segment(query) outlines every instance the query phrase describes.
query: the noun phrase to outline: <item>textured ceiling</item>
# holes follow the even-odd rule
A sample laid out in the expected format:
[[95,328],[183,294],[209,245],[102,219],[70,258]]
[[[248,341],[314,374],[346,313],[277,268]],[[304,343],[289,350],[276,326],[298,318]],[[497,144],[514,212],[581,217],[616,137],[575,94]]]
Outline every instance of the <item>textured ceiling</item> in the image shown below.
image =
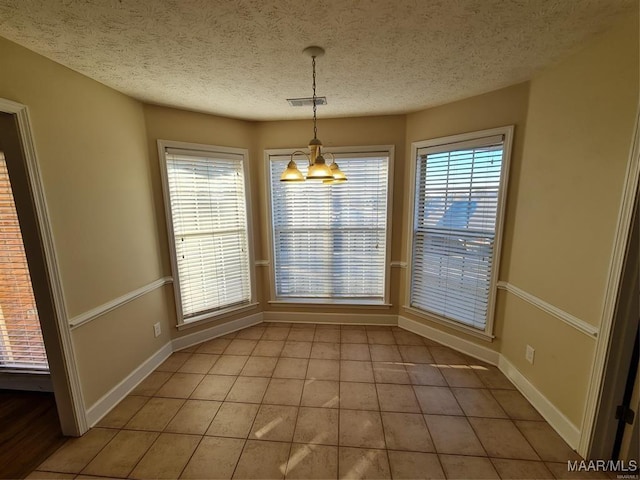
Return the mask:
[[309,118],[311,109],[289,107],[285,98],[311,96],[311,60],[300,53],[304,47],[315,44],[325,47],[326,55],[318,60],[318,94],[328,97],[328,105],[319,107],[319,116],[326,117],[403,113],[464,98],[527,80],[541,68],[578,49],[587,38],[611,26],[620,16],[636,14],[636,0],[37,0],[0,0],[0,35],[109,86],[146,102],[247,119]]

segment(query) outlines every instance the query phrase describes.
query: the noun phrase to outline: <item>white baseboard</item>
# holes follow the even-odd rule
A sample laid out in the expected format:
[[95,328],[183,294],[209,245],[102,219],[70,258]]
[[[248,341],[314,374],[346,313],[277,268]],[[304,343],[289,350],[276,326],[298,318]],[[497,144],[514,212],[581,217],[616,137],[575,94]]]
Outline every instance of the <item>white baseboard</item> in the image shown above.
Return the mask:
[[86,411],[86,415],[88,426],[92,427],[99,421],[114,407],[123,399],[143,380],[170,356],[172,352],[172,345],[170,342],[166,344],[144,362],[117,385],[90,407]]
[[579,429],[542,393],[511,363],[501,354],[498,367],[502,372],[517,388],[527,399],[532,405],[545,419],[549,424],[569,445],[573,450],[577,449],[580,441],[581,433]]
[[263,313],[259,312],[254,314],[231,321],[203,330],[171,340],[174,352],[229,333],[246,328],[263,322]]
[[387,314],[351,314],[324,312],[320,313],[296,312],[282,312],[264,311],[263,316],[264,322],[310,323],[326,324],[361,325],[382,325],[397,326],[397,315]]
[[422,323],[402,316],[398,316],[398,326],[404,329],[435,341],[460,352],[493,365],[498,365],[500,354],[495,351],[438,329],[434,328]]

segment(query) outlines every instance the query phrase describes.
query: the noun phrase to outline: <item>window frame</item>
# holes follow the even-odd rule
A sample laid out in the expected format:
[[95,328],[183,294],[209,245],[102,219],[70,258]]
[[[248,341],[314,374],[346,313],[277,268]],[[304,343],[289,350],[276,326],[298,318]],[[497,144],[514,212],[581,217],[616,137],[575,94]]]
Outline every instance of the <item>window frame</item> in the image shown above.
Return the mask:
[[[436,138],[411,143],[411,161],[409,171],[408,197],[410,204],[408,211],[409,215],[407,223],[407,251],[406,288],[403,308],[412,314],[488,341],[493,341],[496,299],[502,247],[504,223],[514,129],[512,125]],[[484,331],[440,315],[411,306],[413,286],[414,224],[416,205],[416,187],[418,164],[418,153],[420,149],[476,140],[497,135],[503,135],[503,155],[497,206],[493,260],[489,290],[486,321]]]
[[[177,326],[179,330],[208,322],[253,309],[258,305],[256,298],[255,262],[253,240],[251,197],[251,183],[249,173],[249,149],[157,139],[165,217],[167,230],[175,305],[177,318]],[[170,201],[166,152],[167,148],[236,155],[242,156],[246,220],[246,230],[248,250],[248,269],[250,297],[248,302],[202,313],[186,319],[183,314],[181,289],[179,280],[175,241],[175,233]]]
[[331,307],[343,307],[369,309],[386,309],[391,307],[390,298],[391,252],[393,199],[395,145],[371,145],[367,146],[355,146],[333,147],[324,148],[322,152],[334,154],[339,164],[341,155],[348,157],[356,154],[371,155],[376,153],[388,155],[386,228],[385,237],[386,244],[384,266],[384,285],[382,301],[344,298],[315,298],[311,297],[299,298],[276,297],[275,247],[273,222],[271,176],[271,156],[290,156],[294,151],[304,150],[303,148],[265,149],[264,154],[265,180],[266,184],[265,195],[265,203],[267,207],[267,235],[269,258],[267,262],[269,270],[269,287],[270,291],[268,303],[273,305],[306,306],[312,306],[321,305]]

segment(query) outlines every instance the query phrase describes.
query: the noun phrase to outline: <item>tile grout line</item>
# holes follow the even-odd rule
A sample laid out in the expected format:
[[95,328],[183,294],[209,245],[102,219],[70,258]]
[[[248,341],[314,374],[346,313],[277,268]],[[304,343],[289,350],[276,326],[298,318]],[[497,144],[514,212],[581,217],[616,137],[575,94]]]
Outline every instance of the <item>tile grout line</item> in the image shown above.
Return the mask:
[[[389,469],[389,473],[390,477],[392,476],[391,471],[391,463],[389,455],[389,449],[388,449],[386,433],[382,416],[379,394],[377,388],[378,383],[377,383],[374,374],[374,390],[376,394],[376,398],[378,405],[378,415],[380,419],[384,445],[385,455],[387,459],[387,464]],[[369,348],[370,355],[373,360],[373,356],[371,350],[371,342]],[[395,337],[392,332],[390,332],[395,341]],[[396,350],[400,351],[399,350],[396,343]],[[368,338],[368,331],[367,336]]]
[[[207,436],[206,433],[215,419],[224,401],[235,384],[239,375],[236,375],[236,379],[231,386],[224,399],[220,402],[218,409],[206,428],[205,427],[204,433],[200,436],[200,440],[191,454],[181,471],[179,477],[183,474],[189,463],[202,442],[205,436]],[[209,369],[204,375],[202,380],[198,384],[191,393],[187,400],[190,399],[191,396],[204,380],[209,373],[223,356],[225,351],[234,339],[236,339],[237,334],[236,336],[232,337],[228,345],[218,354],[204,354],[207,355],[217,355],[217,357],[212,365]],[[191,356],[197,353],[197,348],[195,352],[191,352]],[[172,421],[176,416],[178,412],[172,418]],[[211,400],[204,400],[207,401],[213,401]]]
[[[301,407],[302,398],[304,391],[305,385],[307,378],[309,366],[311,358],[309,357],[307,363],[307,367],[305,371],[305,377],[303,381],[303,387],[300,396],[296,413],[296,417],[294,421],[294,428],[289,446],[289,449],[286,461],[285,470],[283,474],[283,478],[286,479],[289,472],[289,462],[291,457],[291,453],[293,449],[293,441],[295,437],[295,433],[297,429],[297,423]],[[315,333],[317,330],[317,326],[314,325],[314,339],[315,337]],[[313,339],[312,344],[309,353],[310,356],[313,348]]]
[[[217,402],[220,403],[216,412],[207,426],[204,430],[204,434],[200,435],[200,439],[186,462],[185,463],[178,476],[178,478],[181,478],[188,465],[194,456],[196,452],[202,443],[205,437],[208,430],[213,422],[224,402]],[[211,366],[211,368],[204,374],[203,378],[194,389],[189,396],[193,395],[193,394],[198,387],[205,379],[209,372],[223,355],[223,353],[220,353]],[[192,352],[192,355],[195,355],[195,352]],[[167,426],[172,422],[170,421]],[[177,415],[179,411],[175,414]],[[175,418],[175,416],[171,419]]]
[[[244,442],[241,450],[239,455],[237,459],[232,473],[230,479],[234,476],[243,454],[245,450],[247,444],[251,435],[252,430],[259,412],[262,405],[262,401],[268,387],[268,383],[263,394],[257,410],[252,422],[248,430],[246,438],[244,438]],[[239,377],[239,374],[236,378],[236,380],[225,396],[225,401],[228,396],[236,382]],[[257,341],[256,344],[251,351],[252,353],[257,345]],[[264,335],[264,331],[260,337],[260,338]]]
[[[421,403],[418,398],[415,388],[415,384],[411,383],[411,389],[413,393],[419,409],[420,409],[420,416],[424,424],[430,439],[433,446],[433,452],[439,465],[441,470],[446,477],[444,466],[440,458],[437,447],[432,434],[430,431],[428,424],[425,417],[426,414],[423,412]],[[425,345],[430,357],[435,361],[431,352],[429,346]],[[412,380],[410,376],[410,381]]]
[[[147,401],[126,421],[122,427],[117,428],[117,433],[94,455],[90,461],[86,463],[82,470],[77,474],[80,475],[88,466],[115,438],[120,432],[127,431],[142,431],[156,433],[157,435],[154,440],[144,452],[125,476],[126,479],[135,469],[142,459],[156,442],[162,432],[147,430],[127,429],[126,425],[132,420],[135,415],[141,411],[143,407],[147,405],[152,398],[156,398],[155,396],[160,389],[166,384],[177,371],[165,373],[172,373],[156,390],[152,396],[148,397]],[[171,418],[167,424],[167,426],[177,414],[177,410],[175,415]],[[189,354],[190,357],[193,354]]]
[[[513,424],[516,429],[522,436],[533,451],[538,457],[540,461],[544,463],[545,460],[543,459],[538,451],[530,441],[521,429],[517,424],[515,420],[510,420]],[[571,449],[575,454],[575,451],[569,447],[567,448]]]
[[[340,426],[342,414],[342,328],[340,328],[339,359],[338,393],[338,414],[337,437],[337,450],[336,467],[337,471],[336,474],[336,478],[340,478],[340,458],[341,440],[340,436],[341,430]],[[365,335],[366,337],[366,330]]]
[[[162,430],[158,435],[154,441],[136,463],[132,469],[127,476],[131,475],[131,474],[140,463],[144,457],[158,440],[165,431],[169,424],[173,421],[180,411],[185,405],[190,398],[193,393],[204,380],[207,374],[204,374],[203,377],[194,388],[187,398],[185,399],[180,407],[167,423]],[[181,470],[178,476],[179,478],[181,476],[184,470],[191,459],[204,438],[204,434],[200,435],[200,439],[197,444],[186,463]],[[185,360],[172,375],[172,376],[180,370],[186,363],[196,352],[189,352],[189,356]],[[154,397],[157,393],[162,387],[161,385],[151,398],[166,398],[164,397]],[[216,364],[219,359],[223,355],[219,355],[215,360],[211,368]],[[167,383],[171,378],[170,376],[163,384],[163,385]],[[131,418],[133,418],[134,414]]]
[[[261,400],[259,404],[258,409],[249,429],[247,436],[244,441],[243,447],[236,463],[233,470],[232,477],[237,469],[239,463],[243,453],[244,453],[247,444],[250,438],[252,429],[255,424],[255,422],[263,404],[263,401],[271,381],[270,379],[262,396]],[[288,336],[291,332],[291,327],[289,327],[289,332],[287,336],[283,342],[283,347],[275,358],[277,357],[276,366],[282,356],[282,352],[286,343]],[[283,473],[283,479],[286,474],[286,470],[288,463],[288,456],[286,460],[287,464],[285,467],[285,473]],[[265,334],[267,326],[264,331],[260,338]],[[292,441],[290,443],[289,455],[291,449]],[[273,380],[273,371],[271,377],[267,377]],[[274,365],[274,372],[276,367]],[[294,433],[295,431],[295,424],[294,426]],[[314,330],[315,332],[315,325]],[[256,345],[257,348],[257,342]],[[302,392],[301,395],[302,398]]]

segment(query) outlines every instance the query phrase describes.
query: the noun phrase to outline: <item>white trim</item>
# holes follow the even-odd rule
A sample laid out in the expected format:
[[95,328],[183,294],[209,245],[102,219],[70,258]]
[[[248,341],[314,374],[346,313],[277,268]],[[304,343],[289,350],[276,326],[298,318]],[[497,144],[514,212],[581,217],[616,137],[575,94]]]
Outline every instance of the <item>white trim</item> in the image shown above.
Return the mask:
[[[630,155],[625,175],[624,184],[614,240],[614,244],[610,263],[600,324],[600,333],[598,337],[582,424],[582,435],[578,451],[582,455],[587,457],[591,451],[597,415],[600,404],[610,340],[617,301],[630,233],[634,204],[638,194],[640,178],[640,105],[636,113],[636,118]],[[637,248],[636,245],[629,248]]]
[[172,352],[172,343],[168,342],[141,364],[126,377],[91,406],[87,410],[87,422],[91,428],[98,422],[123,399],[142,381],[168,358]]
[[154,290],[172,282],[172,277],[164,277],[137,289],[129,292],[123,295],[103,304],[70,319],[69,322],[72,330],[97,318],[130,302]]
[[489,342],[493,342],[495,336],[487,334],[484,330],[480,330],[471,326],[461,323],[433,313],[427,312],[417,308],[405,305],[403,307],[405,312],[410,313],[420,318],[436,323],[463,333],[483,340]]
[[[503,156],[496,218],[493,259],[489,291],[486,322],[483,335],[478,337],[488,339],[493,337],[498,275],[500,264],[503,230],[510,164],[511,158],[514,129],[513,125],[494,128],[420,141],[412,142],[408,173],[409,179],[409,195],[410,203],[407,234],[407,264],[412,266],[415,209],[416,205],[415,196],[417,161],[418,149],[440,145],[456,143],[493,136],[503,135]],[[407,287],[405,291],[405,305],[411,306],[412,276],[412,269],[408,268],[406,273]],[[451,326],[457,322],[447,320],[442,317],[437,317],[439,322]],[[464,332],[475,334],[475,332],[462,328]]]
[[[275,248],[273,238],[274,234],[273,227],[273,211],[271,180],[271,173],[270,156],[281,154],[282,150],[265,149],[263,153],[263,162],[265,185],[263,197],[263,203],[266,213],[267,230],[266,239],[268,248],[267,252],[273,261],[268,261],[268,276],[269,300],[275,300]],[[287,151],[292,152],[289,148]]]
[[[371,155],[378,154],[388,156],[387,201],[386,232],[386,237],[384,285],[384,304],[389,304],[391,288],[391,264],[389,260],[391,255],[392,225],[392,219],[394,188],[395,145],[389,144],[387,145],[350,146],[335,146],[324,148],[324,152],[335,154],[338,160],[340,154],[364,154]],[[264,149],[264,164],[266,180],[266,186],[264,196],[264,203],[267,209],[267,232],[268,250],[274,262],[269,262],[269,278],[270,302],[284,301],[276,297],[275,276],[275,254],[273,238],[274,234],[273,227],[273,206],[271,186],[271,173],[270,156],[289,156],[301,148],[282,148],[278,149]]]
[[569,445],[572,449],[577,449],[580,438],[580,431],[559,409],[526,378],[521,372],[502,355],[500,355],[498,367],[503,374],[510,380],[532,405],[545,419],[549,424]]
[[391,252],[393,225],[393,214],[394,183],[395,161],[395,145],[387,145],[384,147],[388,148],[388,157],[389,161],[388,170],[387,197],[386,239],[385,263],[384,298],[384,303],[390,303],[391,299]]
[[598,335],[599,331],[598,327],[594,326],[547,302],[513,285],[501,280],[498,284],[498,288],[506,291],[514,295],[545,312],[557,318],[586,335],[590,338],[595,339]]
[[255,262],[255,266],[264,267],[268,267],[270,264],[269,260],[256,260]]
[[411,305],[411,291],[413,256],[413,235],[415,211],[415,202],[417,159],[417,147],[412,142],[411,151],[406,154],[411,155],[407,160],[407,172],[404,179],[408,176],[408,183],[405,187],[408,191],[406,198],[408,198],[410,203],[409,207],[404,209],[408,216],[405,220],[406,227],[403,234],[406,235],[405,242],[407,259],[405,263],[407,266],[405,274],[404,299],[399,299],[401,303],[404,300],[404,305]]
[[177,338],[172,340],[173,351],[178,351],[211,339],[246,328],[263,322],[263,314],[260,312],[254,314],[203,330]]
[[302,306],[307,307],[316,307],[320,306],[330,308],[342,308],[371,309],[388,309],[393,306],[391,304],[375,301],[348,299],[318,298],[306,298],[302,299],[292,299],[268,301],[269,304],[277,306],[288,307],[298,307]]
[[413,333],[433,340],[460,352],[493,365],[498,365],[500,354],[496,351],[454,335],[432,327],[420,322],[398,315],[398,326]]
[[230,316],[254,310],[259,306],[259,303],[251,303],[230,307],[223,309],[205,313],[192,318],[181,324],[177,324],[176,327],[179,331],[191,328],[222,319],[226,318]]
[[397,316],[390,314],[361,314],[306,312],[299,312],[265,311],[263,314],[263,322],[305,323],[331,324],[346,325],[374,325],[397,326]]
[[[176,251],[175,233],[170,198],[166,154],[166,149],[170,148],[237,155],[242,157],[243,177],[245,200],[248,258],[248,265],[255,264],[253,237],[253,218],[251,196],[251,182],[249,165],[250,161],[248,149],[224,146],[200,144],[157,139],[158,158],[160,169],[163,198],[169,248],[171,269],[175,279],[173,282],[176,313],[179,326],[186,325],[183,313],[181,289],[178,274],[178,269]],[[248,271],[250,288],[249,304],[256,304],[256,276],[253,269],[249,267]],[[206,314],[210,320],[221,318],[214,313]],[[226,308],[221,311],[226,312]],[[192,322],[192,326],[196,323]]]
[[407,262],[399,261],[391,261],[390,264],[391,268],[407,268]]
[[50,217],[44,188],[37,159],[37,155],[27,106],[0,98],[0,111],[16,115],[24,155],[42,243],[55,313],[56,329],[59,335],[60,347],[59,354],[64,365],[54,366],[54,385],[66,391],[55,394],[63,433],[67,435],[78,436],[84,434],[88,429],[82,389],[69,325],[65,298],[50,221]]
[[[500,269],[500,262],[502,254],[503,233],[505,220],[506,204],[509,182],[509,175],[511,163],[511,157],[514,133],[514,126],[512,125],[491,130],[499,134],[501,131],[504,136],[503,147],[503,168],[501,174],[496,220],[492,272],[490,283],[489,303],[487,311],[487,323],[484,331],[489,335],[493,335],[495,319],[495,311],[497,300],[497,290],[498,276]],[[485,130],[482,134],[488,134]]]

